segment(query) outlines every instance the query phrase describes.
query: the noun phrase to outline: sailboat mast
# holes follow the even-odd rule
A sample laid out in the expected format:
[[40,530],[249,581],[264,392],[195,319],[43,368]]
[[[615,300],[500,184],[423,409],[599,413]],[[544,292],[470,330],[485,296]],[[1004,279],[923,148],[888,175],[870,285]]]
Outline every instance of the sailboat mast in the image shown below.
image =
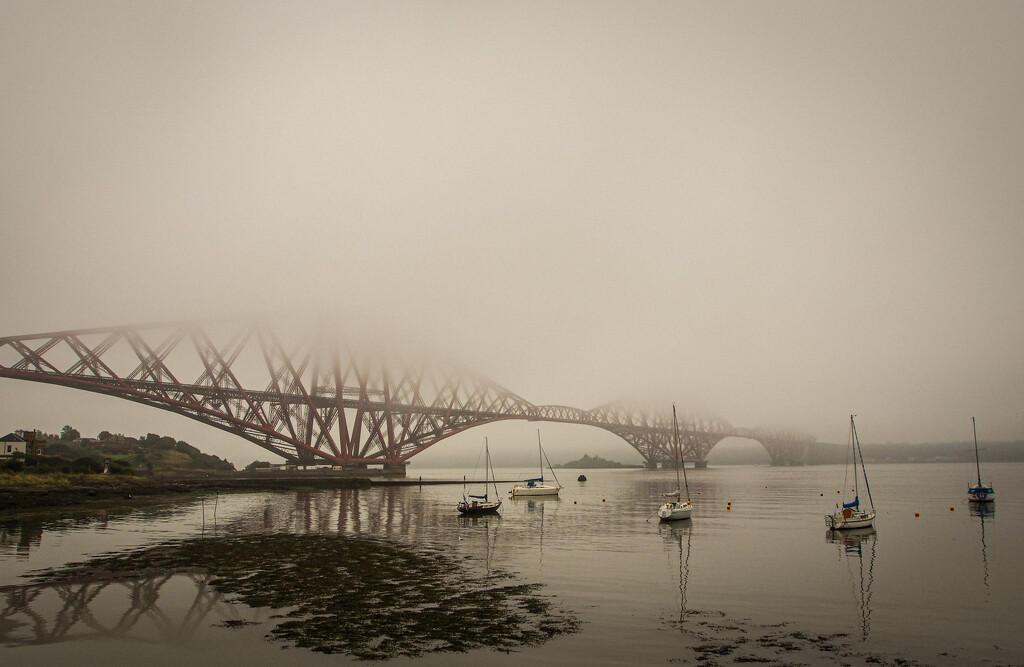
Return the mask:
[[[854,441],[856,448],[856,453],[854,461],[854,466],[856,469],[856,456],[860,458],[862,472],[865,482],[866,489],[868,494],[869,502],[873,509],[873,499],[871,495],[870,486],[868,480],[863,456],[855,426],[853,420],[853,415],[851,415],[851,427]],[[855,472],[855,487],[857,477]]]
[[859,497],[859,478],[857,472],[857,439],[854,419],[855,415],[850,414],[850,432],[851,452],[853,459],[854,482],[855,490],[855,499]]
[[976,464],[978,479],[978,486],[981,487],[980,465],[978,449],[977,437],[976,432],[976,423],[975,418],[976,417],[972,416],[972,427],[974,434],[974,439],[976,459]]
[[673,454],[675,461],[675,472],[677,479],[677,490],[680,489],[679,454],[678,429],[677,423],[676,408],[675,404],[673,404]]
[[673,402],[673,433],[675,450],[676,464],[677,490],[679,486],[680,467],[682,469],[683,480],[688,502],[690,500],[688,488],[688,481],[686,480],[685,465],[682,458],[676,409],[676,406]]
[[539,429],[537,430],[538,440],[539,469],[540,477],[540,481],[543,482],[543,469],[544,465],[543,456],[543,452],[541,444],[541,439]]
[[488,440],[485,436],[485,488],[484,493],[487,493],[486,487],[487,487],[489,471],[490,466],[489,451],[489,445]]
[[489,446],[486,436],[485,439],[485,494],[486,492],[487,475],[490,474],[490,479],[495,494],[497,497],[498,493],[496,486],[496,478],[493,471],[493,467],[489,455]]

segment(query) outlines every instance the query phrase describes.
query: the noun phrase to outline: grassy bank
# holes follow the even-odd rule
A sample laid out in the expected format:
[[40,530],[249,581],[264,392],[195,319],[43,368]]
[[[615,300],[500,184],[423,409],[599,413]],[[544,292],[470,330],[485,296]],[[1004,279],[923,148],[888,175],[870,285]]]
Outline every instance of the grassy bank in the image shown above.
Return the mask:
[[62,474],[0,473],[0,511],[21,510],[42,507],[73,506],[106,502],[115,499],[121,501],[159,495],[178,495],[191,492],[224,491],[280,490],[303,488],[358,488],[370,486],[369,478],[358,477],[315,477],[295,478],[283,476],[259,477],[240,475],[214,475],[163,477],[143,477],[126,475]]

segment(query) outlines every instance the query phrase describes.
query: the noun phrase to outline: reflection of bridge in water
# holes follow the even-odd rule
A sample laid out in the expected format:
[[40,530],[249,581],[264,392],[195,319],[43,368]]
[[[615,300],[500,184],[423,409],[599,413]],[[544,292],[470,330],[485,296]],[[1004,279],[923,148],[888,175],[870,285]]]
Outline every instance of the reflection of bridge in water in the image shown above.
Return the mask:
[[189,639],[201,628],[215,623],[227,625],[266,621],[270,614],[269,610],[255,610],[231,603],[210,586],[211,574],[187,573],[162,573],[136,576],[120,576],[115,579],[64,582],[0,588],[0,644],[9,647],[46,644],[94,639],[129,638],[142,641],[163,642]]
[[[376,659],[488,647],[503,650],[540,644],[556,635],[575,631],[575,616],[546,600],[540,584],[524,581],[505,570],[492,570],[491,553],[496,550],[499,521],[481,531],[473,520],[471,530],[454,515],[454,503],[422,502],[422,496],[407,485],[371,489],[339,489],[244,495],[231,498],[226,522],[208,514],[200,524],[200,503],[189,503],[186,534],[144,546],[136,545],[52,569],[33,571],[28,585],[0,586],[0,645],[13,648],[88,641],[88,646],[110,647],[135,643],[162,648],[204,644],[229,646],[240,639],[221,630],[260,625],[241,637],[244,642],[257,635],[288,646]],[[23,534],[37,545],[51,531],[59,534],[68,529],[57,522],[39,527],[12,519],[8,531],[12,544]],[[461,532],[458,541],[441,550],[426,538],[446,517]],[[464,619],[489,619],[486,633]],[[124,517],[131,525],[141,517]]]
[[[110,572],[86,573],[66,581],[0,586],[0,645],[12,647],[98,639],[129,639],[157,644],[188,639],[209,625],[230,626],[267,622],[275,611],[268,609],[256,609],[233,602],[232,598],[214,590],[215,573],[165,570],[155,573]],[[398,487],[385,487],[372,491],[348,489],[305,490],[265,496],[261,503],[220,522],[208,502],[203,515],[200,539],[251,534],[337,535],[371,535],[417,541],[422,526],[436,524],[452,507],[410,506],[410,496]],[[50,525],[37,517],[30,516],[1,523],[0,545],[24,559],[45,540],[63,532],[64,528]],[[101,524],[108,520],[102,510],[92,519]]]
[[[556,405],[536,405],[493,382],[450,362],[433,363],[359,351],[326,328],[304,329],[291,338],[260,323],[175,324],[54,332],[0,338],[0,377],[54,384],[108,395],[167,410],[235,434],[295,464],[355,468],[381,464],[386,472],[403,474],[407,460],[448,437],[481,425],[509,419],[589,425],[616,434],[641,454],[650,468],[672,460],[670,400],[657,412],[613,403],[588,410]],[[687,413],[683,408],[680,429],[684,459],[702,467],[711,448],[728,437],[750,438],[764,445],[774,466],[804,463],[817,445],[813,437],[790,432],[735,427],[722,419]]]

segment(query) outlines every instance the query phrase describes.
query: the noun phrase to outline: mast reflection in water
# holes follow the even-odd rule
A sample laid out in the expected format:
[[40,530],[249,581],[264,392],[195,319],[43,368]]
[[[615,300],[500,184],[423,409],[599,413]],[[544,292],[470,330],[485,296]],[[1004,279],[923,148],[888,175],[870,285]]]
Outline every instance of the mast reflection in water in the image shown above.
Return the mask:
[[990,593],[989,582],[989,565],[987,555],[987,549],[985,531],[985,520],[994,521],[995,509],[995,505],[990,503],[969,503],[969,510],[971,517],[979,517],[980,529],[981,555],[983,570],[983,581],[986,591],[986,596]]
[[[870,633],[871,602],[873,575],[876,551],[876,533],[874,527],[861,529],[840,531],[827,531],[826,536],[827,541],[840,547],[840,560],[847,563],[854,596],[858,601],[861,623],[862,639],[867,639]],[[871,548],[868,562],[865,566],[864,549],[865,545]]]
[[659,523],[659,531],[668,543],[672,544],[674,548],[678,548],[678,587],[680,600],[679,613],[677,622],[681,628],[688,612],[686,594],[690,570],[689,565],[691,541],[691,531],[692,525],[685,521],[686,525],[676,522],[674,523]]

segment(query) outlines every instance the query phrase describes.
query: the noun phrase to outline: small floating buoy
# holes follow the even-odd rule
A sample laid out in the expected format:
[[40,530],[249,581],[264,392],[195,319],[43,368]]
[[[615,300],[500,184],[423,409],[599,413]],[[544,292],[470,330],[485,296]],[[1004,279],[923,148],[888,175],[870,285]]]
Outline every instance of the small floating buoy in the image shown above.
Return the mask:
[[915,517],[919,517],[919,512],[915,512]]
[[950,508],[949,508],[951,512],[954,511],[954,506],[950,506]]
[[602,502],[606,502],[606,499],[602,498]]
[[577,504],[577,501],[575,500],[573,501],[574,505]]
[[823,496],[823,492],[822,493],[821,491],[820,496]]

